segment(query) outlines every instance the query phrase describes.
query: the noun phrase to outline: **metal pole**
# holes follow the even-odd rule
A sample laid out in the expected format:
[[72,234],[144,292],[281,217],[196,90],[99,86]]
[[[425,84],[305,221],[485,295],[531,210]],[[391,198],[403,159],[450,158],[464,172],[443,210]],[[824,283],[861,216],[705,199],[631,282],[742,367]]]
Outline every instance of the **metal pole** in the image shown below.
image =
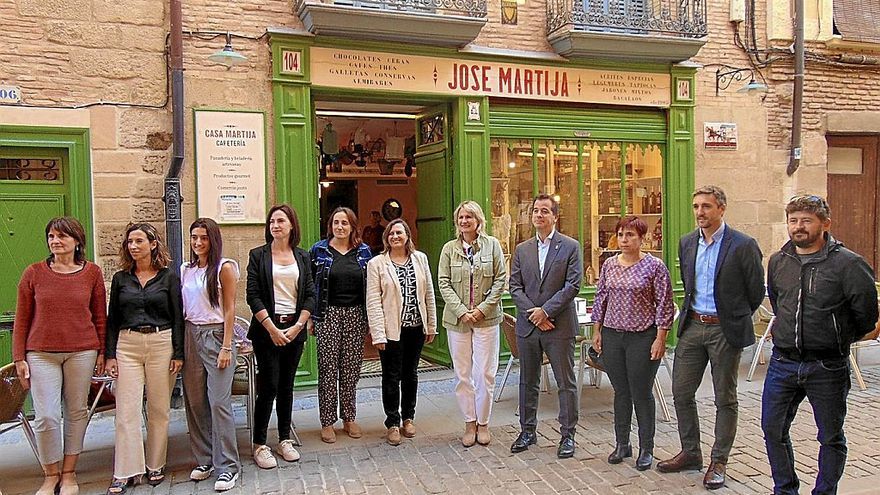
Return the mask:
[[169,68],[171,75],[172,128],[173,150],[171,161],[164,182],[164,197],[166,220],[166,233],[167,243],[172,259],[172,268],[176,270],[183,261],[182,245],[181,208],[182,198],[180,192],[180,174],[184,158],[184,113],[182,45],[182,13],[181,0],[170,0],[170,27]]
[[802,152],[801,131],[805,64],[804,35],[804,0],[795,0],[794,52],[795,58],[792,112],[791,144],[790,159],[787,168],[787,175],[791,176],[799,168]]

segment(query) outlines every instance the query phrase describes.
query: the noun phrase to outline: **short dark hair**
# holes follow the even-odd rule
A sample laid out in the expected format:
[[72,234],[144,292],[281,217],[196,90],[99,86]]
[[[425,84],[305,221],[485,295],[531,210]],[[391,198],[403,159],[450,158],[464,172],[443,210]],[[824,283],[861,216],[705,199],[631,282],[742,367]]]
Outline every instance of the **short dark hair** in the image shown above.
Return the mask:
[[726,207],[727,201],[725,192],[720,187],[712,185],[707,185],[697,188],[693,193],[692,198],[694,198],[698,195],[710,195],[715,197],[716,202],[719,207]]
[[535,203],[540,200],[549,200],[551,203],[551,210],[555,216],[559,217],[559,204],[557,200],[552,196],[548,194],[538,194],[534,199],[532,203],[532,209],[534,209]]
[[[66,216],[64,217],[57,217],[50,220],[47,224],[45,230],[46,239],[48,245],[48,234],[53,229],[74,239],[78,243],[74,250],[74,262],[77,264],[85,264],[85,253],[86,241],[84,229],[80,222],[72,217]],[[48,258],[49,262],[54,259],[54,255],[50,254]]]
[[349,235],[349,248],[356,248],[361,244],[362,240],[359,231],[358,219],[355,213],[351,208],[340,206],[333,210],[328,218],[326,236],[328,241],[333,237],[332,226],[334,217],[339,213],[344,213],[351,227],[351,232]]
[[635,231],[641,239],[647,234],[647,226],[643,220],[635,216],[628,216],[620,219],[617,223],[614,230],[615,234],[619,232],[623,229],[631,229]]
[[787,218],[791,213],[803,211],[814,214],[823,222],[831,217],[831,211],[829,206],[825,199],[817,195],[801,194],[791,198],[785,209]]
[[265,227],[265,237],[266,243],[271,243],[273,240],[271,233],[269,224],[272,216],[276,211],[282,211],[288,218],[292,226],[289,241],[290,248],[292,250],[298,246],[301,240],[301,232],[297,214],[293,208],[286,204],[282,204],[271,207],[266,218]]

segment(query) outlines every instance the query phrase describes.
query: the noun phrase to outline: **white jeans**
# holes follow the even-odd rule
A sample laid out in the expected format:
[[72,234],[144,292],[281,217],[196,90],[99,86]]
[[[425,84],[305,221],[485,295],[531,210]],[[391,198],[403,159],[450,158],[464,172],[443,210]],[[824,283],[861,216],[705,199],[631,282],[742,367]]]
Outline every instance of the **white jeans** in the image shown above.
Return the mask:
[[495,377],[497,372],[500,341],[499,325],[477,328],[462,332],[447,331],[448,345],[457,379],[455,390],[457,402],[466,422],[476,421],[480,425],[487,425],[490,419],[495,382]]

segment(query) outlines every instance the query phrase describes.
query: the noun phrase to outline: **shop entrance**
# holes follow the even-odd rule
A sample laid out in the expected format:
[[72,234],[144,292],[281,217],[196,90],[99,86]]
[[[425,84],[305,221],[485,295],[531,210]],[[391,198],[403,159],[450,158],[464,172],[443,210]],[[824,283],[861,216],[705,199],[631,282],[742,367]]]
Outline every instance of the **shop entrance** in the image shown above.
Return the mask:
[[[382,232],[390,221],[401,217],[410,226],[417,249],[428,254],[432,266],[436,266],[442,246],[451,236],[451,184],[445,138],[447,113],[444,106],[327,101],[317,98],[314,102],[315,116],[314,125],[318,150],[320,193],[320,236],[325,238],[329,216],[336,207],[347,206],[357,214],[361,236],[376,256],[383,250]],[[365,340],[365,361],[379,360],[369,336]]]

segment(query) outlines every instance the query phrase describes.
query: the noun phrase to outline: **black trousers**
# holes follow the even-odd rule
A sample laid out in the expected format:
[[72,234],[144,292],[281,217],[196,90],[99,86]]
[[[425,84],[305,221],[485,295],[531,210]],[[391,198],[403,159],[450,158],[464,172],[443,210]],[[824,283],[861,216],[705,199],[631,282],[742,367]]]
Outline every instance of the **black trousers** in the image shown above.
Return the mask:
[[657,335],[657,328],[653,326],[642,332],[627,332],[605,327],[602,328],[602,363],[614,389],[614,420],[616,444],[629,444],[633,410],[635,410],[638,426],[639,446],[641,450],[653,451],[656,419],[656,406],[653,394],[654,379],[660,364],[660,360],[653,361],[650,357],[651,347]]
[[[290,439],[294,381],[296,372],[304,349],[305,338],[299,339],[307,332],[303,329],[297,339],[284,346],[275,346],[271,340],[254,340],[254,351],[257,363],[257,394],[255,402],[253,434],[253,444],[265,445],[267,441],[267,431],[274,402],[276,406],[276,410],[279,442]],[[295,323],[295,319],[287,324],[275,324],[280,329],[287,329]]]
[[382,400],[386,416],[385,427],[400,426],[402,420],[414,419],[418,384],[418,376],[417,371],[420,355],[425,342],[425,337],[423,326],[416,327],[402,327],[399,341],[388,341],[385,346],[385,350],[379,352],[382,369]]

